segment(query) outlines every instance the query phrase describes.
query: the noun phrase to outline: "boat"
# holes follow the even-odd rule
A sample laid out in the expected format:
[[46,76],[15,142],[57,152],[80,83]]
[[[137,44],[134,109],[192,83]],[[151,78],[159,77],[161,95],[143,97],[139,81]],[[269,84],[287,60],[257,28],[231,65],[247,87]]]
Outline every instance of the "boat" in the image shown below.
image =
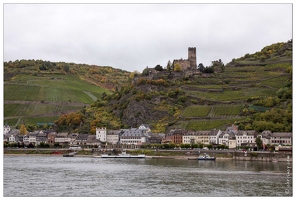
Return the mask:
[[94,157],[109,158],[145,158],[146,156],[145,154],[131,155],[126,153],[126,151],[122,151],[121,154],[115,155],[103,154],[100,156],[96,156]]
[[63,153],[63,157],[74,157],[74,155],[78,152],[70,152],[72,153],[64,154]]
[[209,156],[208,154],[204,153],[204,155],[200,155],[197,159],[198,160],[214,160],[217,158]]

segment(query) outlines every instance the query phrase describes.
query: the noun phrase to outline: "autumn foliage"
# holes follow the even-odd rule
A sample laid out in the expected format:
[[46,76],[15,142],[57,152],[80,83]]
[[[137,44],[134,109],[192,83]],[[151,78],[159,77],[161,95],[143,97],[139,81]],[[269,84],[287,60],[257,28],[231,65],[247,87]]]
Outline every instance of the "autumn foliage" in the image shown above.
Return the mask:
[[59,119],[55,121],[55,124],[59,126],[66,126],[70,127],[74,129],[79,127],[84,121],[85,120],[85,116],[82,113],[78,112],[71,112],[73,113],[65,114],[59,117]]

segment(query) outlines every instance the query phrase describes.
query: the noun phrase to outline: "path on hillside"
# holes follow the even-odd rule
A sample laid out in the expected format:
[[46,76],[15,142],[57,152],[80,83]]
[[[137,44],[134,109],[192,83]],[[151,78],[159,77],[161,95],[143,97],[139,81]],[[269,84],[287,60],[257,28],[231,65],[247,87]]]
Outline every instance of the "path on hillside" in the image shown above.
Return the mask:
[[92,94],[90,92],[84,91],[82,91],[95,101],[97,101],[97,97],[96,97]]

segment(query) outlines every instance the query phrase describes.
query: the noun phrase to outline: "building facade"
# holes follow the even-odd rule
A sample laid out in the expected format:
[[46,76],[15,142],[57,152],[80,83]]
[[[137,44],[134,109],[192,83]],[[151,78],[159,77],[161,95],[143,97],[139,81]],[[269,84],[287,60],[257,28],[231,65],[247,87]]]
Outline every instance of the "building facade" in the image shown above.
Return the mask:
[[96,128],[96,139],[100,140],[102,142],[106,142],[107,140],[107,129],[105,128]]

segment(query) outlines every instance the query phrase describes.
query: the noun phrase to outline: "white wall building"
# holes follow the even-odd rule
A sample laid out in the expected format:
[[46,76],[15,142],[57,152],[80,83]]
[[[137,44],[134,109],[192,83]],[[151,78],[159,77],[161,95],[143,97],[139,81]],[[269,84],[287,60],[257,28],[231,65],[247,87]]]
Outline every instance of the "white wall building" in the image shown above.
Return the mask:
[[209,132],[211,131],[198,131],[194,132],[190,131],[186,133],[182,136],[182,143],[185,144],[195,144],[200,143],[205,144],[209,144]]
[[7,123],[4,127],[4,134],[8,134],[9,133],[11,129],[9,125]]
[[270,142],[271,145],[292,145],[292,132],[273,132],[275,133],[271,133],[271,137]]
[[210,131],[209,134],[209,143],[212,144],[219,144],[219,136],[220,136],[222,132],[221,130],[214,129]]
[[9,143],[13,143],[16,142],[16,139],[14,135],[9,136],[9,140],[8,138]]
[[249,131],[238,131],[236,135],[236,144],[237,146],[241,146],[242,143],[255,143],[255,137],[254,139],[255,131],[253,130]]
[[102,142],[107,142],[107,129],[105,128],[96,128],[96,139],[100,140]]
[[141,145],[147,141],[145,136],[141,129],[132,128],[130,129],[122,129],[123,133],[120,137],[120,143],[123,144],[128,144]]

